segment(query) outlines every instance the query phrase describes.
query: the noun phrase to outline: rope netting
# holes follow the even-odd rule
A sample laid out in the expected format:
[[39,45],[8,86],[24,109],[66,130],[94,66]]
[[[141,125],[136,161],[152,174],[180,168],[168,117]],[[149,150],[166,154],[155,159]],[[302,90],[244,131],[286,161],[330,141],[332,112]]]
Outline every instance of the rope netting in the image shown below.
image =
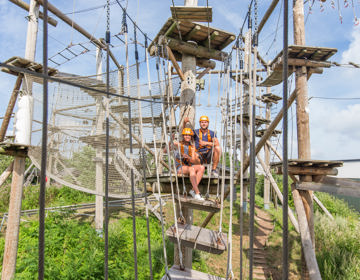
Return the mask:
[[[144,192],[142,179],[143,169],[141,157],[142,139],[144,143],[147,154],[146,174],[155,174],[153,129],[155,129],[157,147],[161,147],[166,142],[162,127],[163,119],[162,112],[168,112],[162,109],[162,100],[167,99],[162,88],[165,82],[159,81],[150,84],[151,92],[147,81],[137,81],[136,74],[136,65],[129,66],[129,71],[115,71],[110,74],[110,93],[138,98],[139,94],[142,100],[130,100],[117,96],[110,96],[108,102],[105,94],[60,83],[53,86],[53,93],[49,100],[48,147],[47,176],[57,182],[72,188],[95,194],[103,194],[96,191],[96,184],[104,184],[105,168],[105,144],[106,140],[105,125],[105,117],[108,112],[110,122],[109,145],[109,188],[110,196],[115,197],[129,196],[131,192],[130,172],[134,172],[136,191],[138,195]],[[42,98],[41,91],[34,91],[34,114],[32,132],[32,147],[28,153],[35,166],[40,167],[41,149],[41,112]],[[89,76],[85,77],[62,74],[62,79],[75,82],[94,89],[106,91],[105,75]],[[171,81],[174,94],[179,92],[180,83],[178,78],[173,78]],[[132,137],[129,137],[129,120],[131,123]],[[130,145],[132,145],[133,151],[130,155]],[[130,87],[126,82],[129,77]],[[129,109],[132,117],[129,119]],[[164,116],[167,123],[168,116]],[[157,149],[160,153],[163,149]]]

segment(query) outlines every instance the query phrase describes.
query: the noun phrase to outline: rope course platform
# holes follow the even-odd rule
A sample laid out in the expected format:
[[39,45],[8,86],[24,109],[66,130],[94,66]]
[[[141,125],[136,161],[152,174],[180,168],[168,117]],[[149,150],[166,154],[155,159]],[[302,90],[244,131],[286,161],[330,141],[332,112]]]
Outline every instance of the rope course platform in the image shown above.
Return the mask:
[[[207,252],[214,254],[222,254],[226,250],[226,246],[227,234],[196,226],[187,224],[182,224],[178,223],[177,225],[179,232],[178,232],[181,243],[183,245],[186,247],[195,249]],[[173,242],[177,242],[177,236],[175,224],[166,231],[166,235],[168,236],[169,240]]]
[[220,211],[221,205],[215,201],[209,200],[200,201],[192,198],[191,196],[185,197],[181,195],[180,196],[175,195],[176,200],[181,202],[181,205],[189,208],[199,210],[216,213]]
[[277,104],[282,98],[282,97],[269,93],[267,94],[263,94],[261,97],[261,101],[265,103],[272,103]]
[[[150,45],[148,49],[151,56],[156,55],[156,44],[160,44],[167,43],[168,47],[173,50],[176,60],[181,61],[181,52],[191,54],[199,58],[214,59],[219,61],[223,61],[227,57],[227,53],[220,51],[223,49],[236,39],[236,36],[232,33],[197,23],[186,21],[178,21],[173,18],[169,18]],[[192,41],[197,44],[188,43],[187,41]],[[210,34],[210,42],[209,38],[208,34]],[[165,43],[163,39],[165,39]]]
[[[264,137],[262,136],[266,133],[267,129],[258,129],[260,130],[256,130],[256,137]],[[281,130],[273,130],[272,134],[270,135],[275,137],[280,134],[281,134]]]
[[[320,47],[302,46],[293,45],[288,47],[288,62],[289,68],[288,73],[288,77],[295,71],[296,67],[304,66],[314,68],[328,68],[332,65],[328,62],[326,62],[329,58],[337,52],[337,49],[333,48]],[[258,85],[262,86],[269,87],[279,84],[283,81],[283,61],[282,57],[284,52],[282,50],[274,59],[270,64],[272,72],[263,82]]]
[[172,17],[182,21],[183,20],[198,22],[212,22],[212,7],[201,7],[195,6],[197,7],[183,6],[171,6],[170,9],[171,9]]
[[[43,65],[39,63],[20,57],[16,56],[14,56],[5,61],[4,63],[9,65],[12,66],[29,70],[38,73],[43,73]],[[1,71],[2,71],[9,74],[16,75],[16,76],[20,73],[4,67],[1,67]],[[48,67],[48,75],[50,76],[54,76],[58,74],[58,70],[53,68]],[[40,84],[42,84],[44,79],[33,76],[35,77],[31,78],[36,82]]]
[[12,156],[27,157],[29,147],[31,147],[32,146],[28,145],[13,143],[3,142],[1,143],[0,144],[0,154],[2,154]]
[[[308,160],[292,159],[288,159],[288,173],[294,175],[337,175],[336,167],[341,167],[344,163],[341,161],[337,161],[315,160]],[[275,169],[276,173],[281,174],[283,173],[282,162],[278,162],[274,163],[270,163],[271,167]]]
[[[164,193],[171,193],[171,183],[176,184],[176,176],[174,173],[170,178],[169,174],[160,174],[159,177],[161,192]],[[212,194],[216,194],[217,189],[222,180],[222,176],[219,176],[219,178],[210,178],[210,182],[209,193]],[[207,192],[209,176],[204,174],[198,186],[200,193],[205,193]],[[152,184],[152,188],[148,189],[150,191],[156,192],[156,188],[157,176],[147,176],[147,182]],[[188,193],[191,189],[191,183],[188,175],[184,175],[184,183]],[[230,184],[230,176],[224,176],[225,184],[225,191],[228,187],[228,184]],[[182,183],[182,179],[179,175],[178,182],[180,186]],[[236,180],[234,178],[234,184],[236,184]]]
[[[260,116],[255,116],[255,125],[258,126],[265,124],[270,124],[271,122],[271,121]],[[243,121],[244,123],[248,123],[250,122],[250,118],[248,114],[243,114]],[[240,122],[240,115],[237,115],[237,121]]]
[[[208,274],[194,270],[186,268],[182,271],[179,266],[174,265],[171,268],[168,272],[172,280],[225,280],[225,278],[223,278],[216,276]],[[164,280],[168,280],[167,276],[166,275],[161,279]]]

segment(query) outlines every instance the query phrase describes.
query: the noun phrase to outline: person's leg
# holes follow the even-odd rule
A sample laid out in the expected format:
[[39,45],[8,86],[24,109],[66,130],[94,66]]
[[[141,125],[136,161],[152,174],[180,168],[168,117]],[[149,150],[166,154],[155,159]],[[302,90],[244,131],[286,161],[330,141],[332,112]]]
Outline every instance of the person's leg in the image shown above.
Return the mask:
[[214,147],[213,156],[213,161],[212,170],[215,170],[217,168],[221,154],[221,147],[218,145]]
[[190,170],[189,172],[189,166],[186,166],[184,165],[180,167],[177,171],[178,176],[186,175],[189,174]]
[[196,173],[197,183],[197,187],[200,182],[203,176],[205,170],[205,166],[201,165],[194,165],[195,173]]
[[189,175],[192,186],[195,193],[195,194],[199,194],[200,193],[198,187],[196,174],[194,166],[190,166],[192,167],[189,167]]

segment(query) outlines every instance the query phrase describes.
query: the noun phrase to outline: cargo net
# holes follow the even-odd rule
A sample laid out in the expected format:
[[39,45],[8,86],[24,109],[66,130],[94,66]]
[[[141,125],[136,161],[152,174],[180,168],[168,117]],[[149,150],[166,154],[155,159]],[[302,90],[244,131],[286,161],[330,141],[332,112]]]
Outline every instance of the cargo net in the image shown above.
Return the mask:
[[[117,71],[110,74],[110,91],[114,95],[107,99],[105,94],[97,92],[91,89],[106,91],[106,75],[82,77],[63,74],[61,79],[84,85],[89,89],[72,86],[62,83],[55,84],[49,93],[47,176],[58,183],[84,192],[104,195],[106,160],[106,116],[109,115],[109,141],[108,163],[109,196],[114,197],[128,197],[131,193],[131,170],[133,173],[135,190],[135,194],[140,195],[144,192],[143,177],[145,168],[147,176],[155,174],[155,149],[161,159],[165,140],[163,125],[167,126],[170,106],[164,103],[173,92],[175,96],[179,94],[180,80],[176,77],[167,82],[161,81],[150,84],[151,92],[147,80],[137,79],[136,66],[131,66],[128,71]],[[34,111],[32,131],[32,147],[28,153],[35,166],[40,167],[41,159],[42,90],[33,93],[34,99]],[[141,101],[122,98],[121,95],[135,97],[140,96]],[[145,151],[145,161],[142,156],[142,146]],[[130,130],[133,135],[130,140]],[[132,145],[133,153],[129,150]]]

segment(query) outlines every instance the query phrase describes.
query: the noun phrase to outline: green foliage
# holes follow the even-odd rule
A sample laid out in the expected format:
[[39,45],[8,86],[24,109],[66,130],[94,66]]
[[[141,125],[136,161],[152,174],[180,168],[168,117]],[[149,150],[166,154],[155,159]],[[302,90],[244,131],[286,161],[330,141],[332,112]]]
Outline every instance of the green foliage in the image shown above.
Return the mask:
[[[348,204],[348,203],[341,199],[335,197],[329,194],[322,192],[316,192],[316,195],[319,199],[329,211],[331,213],[334,215],[351,218],[356,219],[358,219],[360,215],[356,211],[351,209]],[[315,210],[317,210],[321,211],[318,205],[316,204],[314,205]]]
[[[104,238],[100,237],[89,223],[78,221],[74,219],[68,219],[71,213],[49,213],[46,219],[45,246],[45,279],[104,279]],[[123,218],[109,225],[109,279],[134,279],[134,260],[131,218]],[[38,237],[38,221],[33,221],[27,224],[21,223],[17,265],[15,279],[37,279]],[[146,220],[138,217],[136,221],[137,231],[137,253],[138,279],[149,279]],[[154,279],[160,279],[164,272],[164,260],[162,246],[161,227],[156,219],[150,218],[150,226]],[[173,247],[167,245],[168,262],[172,264]],[[5,246],[3,237],[0,241],[0,251]],[[2,265],[2,255],[0,261]]]
[[[56,187],[53,186],[46,188],[46,207],[67,205],[80,203],[91,202],[95,201],[93,195],[82,192],[66,187]],[[39,207],[39,186],[31,185],[24,188],[23,193],[22,206],[22,210],[35,209]],[[0,212],[7,212],[9,206],[10,186],[0,189]]]
[[344,279],[360,279],[360,225],[358,221],[349,219],[345,217],[336,217],[334,221],[323,215],[316,213],[315,218],[316,246],[317,248],[316,253],[319,267],[323,279],[336,279],[340,280]]

